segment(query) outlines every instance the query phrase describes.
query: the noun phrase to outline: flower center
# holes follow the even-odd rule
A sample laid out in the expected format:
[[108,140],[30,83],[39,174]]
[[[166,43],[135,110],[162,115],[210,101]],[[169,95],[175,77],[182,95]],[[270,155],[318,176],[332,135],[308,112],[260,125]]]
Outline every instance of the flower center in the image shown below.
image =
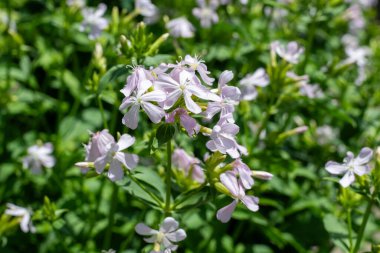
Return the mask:
[[165,234],[164,233],[160,231],[159,233],[158,231],[156,242],[161,243],[163,240],[165,236]]

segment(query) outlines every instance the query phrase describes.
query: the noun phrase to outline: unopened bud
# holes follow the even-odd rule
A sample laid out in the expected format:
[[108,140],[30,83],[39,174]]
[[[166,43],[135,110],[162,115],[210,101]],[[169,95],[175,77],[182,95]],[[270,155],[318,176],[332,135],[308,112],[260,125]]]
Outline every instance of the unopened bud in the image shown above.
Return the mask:
[[166,34],[161,35],[149,48],[147,53],[144,55],[148,56],[153,55],[158,49],[161,44],[165,41],[166,41],[169,36],[169,33],[164,33]]
[[255,179],[256,178],[264,180],[271,180],[273,178],[273,174],[270,173],[265,171],[252,171],[252,175]]
[[217,191],[218,191],[222,193],[228,195],[230,195],[230,192],[229,191],[222,183],[218,182],[214,184]]
[[79,162],[75,163],[75,165],[76,166],[82,169],[94,168],[94,163],[92,162]]

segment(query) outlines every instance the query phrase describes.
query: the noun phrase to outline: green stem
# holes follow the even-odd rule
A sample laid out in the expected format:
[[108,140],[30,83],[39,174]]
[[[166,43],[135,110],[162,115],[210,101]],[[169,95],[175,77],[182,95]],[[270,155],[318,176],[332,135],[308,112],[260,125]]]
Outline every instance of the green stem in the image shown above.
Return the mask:
[[172,154],[171,141],[168,141],[167,144],[167,163],[165,179],[166,185],[166,191],[165,210],[165,214],[166,216],[170,215],[171,193],[171,181],[172,167],[171,160]]
[[364,215],[361,225],[359,229],[358,235],[356,241],[355,247],[354,248],[353,253],[357,253],[359,251],[362,239],[363,239],[364,233],[369,217],[371,213],[372,206],[374,202],[374,193],[369,200]]
[[351,209],[349,208],[347,208],[347,223],[348,227],[349,241],[349,245],[350,253],[352,253],[353,247],[352,232],[352,228],[351,213]]
[[105,236],[103,249],[104,248],[107,249],[110,247],[110,244],[112,236],[112,231],[114,223],[114,215],[116,210],[118,190],[118,186],[114,183],[113,182],[113,187],[112,198],[108,216],[108,224]]

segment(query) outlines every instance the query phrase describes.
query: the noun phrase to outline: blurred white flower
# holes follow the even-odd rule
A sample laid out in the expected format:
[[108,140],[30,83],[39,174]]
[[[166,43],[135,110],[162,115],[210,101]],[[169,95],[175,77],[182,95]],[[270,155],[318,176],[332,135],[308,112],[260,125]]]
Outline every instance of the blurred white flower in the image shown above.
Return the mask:
[[315,84],[301,83],[300,89],[300,93],[304,96],[308,97],[309,98],[319,98],[323,96],[323,93],[319,86],[320,85]]
[[7,209],[5,210],[5,214],[8,215],[21,218],[20,225],[21,230],[26,233],[29,232],[34,233],[37,231],[36,230],[32,223],[31,219],[32,211],[28,209],[15,205],[11,203],[7,203]]
[[201,26],[205,28],[209,28],[213,23],[217,23],[219,20],[219,18],[216,12],[216,9],[218,5],[212,2],[209,3],[211,4],[207,4],[205,0],[198,0],[197,2],[199,7],[194,8],[192,11],[193,15],[199,19],[200,19],[201,25]]
[[271,43],[271,50],[274,52],[279,56],[290,63],[294,64],[298,64],[300,56],[304,53],[304,48],[300,46],[297,42],[293,41],[288,43],[285,48],[284,44],[283,46],[279,41],[275,41]]
[[41,146],[39,145],[35,145],[28,148],[27,152],[27,156],[23,158],[23,167],[26,168],[30,169],[33,173],[38,174],[42,172],[42,167],[51,168],[55,165],[55,159],[52,155],[53,150],[53,146],[52,143],[46,143]]
[[321,126],[316,129],[317,140],[318,144],[323,145],[325,145],[331,142],[335,139],[337,138],[337,134],[335,130],[331,126],[327,125],[322,125],[324,126]]
[[[139,235],[148,236],[150,237],[144,238],[146,242],[154,244],[154,252],[169,252],[174,251],[179,247],[175,243],[179,242],[185,239],[187,235],[183,229],[179,229],[179,223],[175,219],[171,217],[166,217],[160,226],[159,230],[152,229],[143,223],[136,224],[135,230]],[[161,251],[161,246],[163,246],[165,250]]]
[[343,178],[339,181],[342,187],[347,187],[352,184],[355,180],[355,175],[362,176],[370,172],[370,167],[368,164],[372,158],[374,152],[369,148],[365,147],[360,151],[359,155],[355,158],[353,152],[347,152],[347,155],[342,164],[332,161],[326,162],[325,169],[330,173],[336,175],[344,174]]
[[150,1],[152,0],[135,0],[135,8],[144,18],[144,22],[149,24],[153,23],[157,21],[159,17],[159,11],[157,7]]
[[86,5],[86,1],[84,0],[66,0],[67,5],[72,7],[81,8],[85,7]]
[[247,74],[243,79],[241,79],[239,83],[241,92],[241,100],[244,100],[249,101],[253,100],[257,97],[258,93],[256,87],[265,87],[270,84],[268,83],[270,82],[269,77],[266,72],[264,68],[260,68],[255,71],[255,72],[251,74]]
[[89,35],[89,39],[94,39],[98,38],[101,34],[102,30],[104,30],[108,25],[108,21],[107,19],[103,17],[107,9],[107,7],[104,3],[100,3],[96,9],[91,7],[87,7],[82,9],[82,12],[83,20],[80,27],[80,31],[86,31],[86,29],[89,29],[90,31]]
[[195,29],[193,25],[184,17],[178,17],[180,18],[173,19],[169,21],[166,25],[166,27],[169,31],[170,34],[174,37],[190,38],[194,36],[194,31]]
[[112,249],[108,249],[110,250],[102,250],[102,253],[116,253],[116,251]]

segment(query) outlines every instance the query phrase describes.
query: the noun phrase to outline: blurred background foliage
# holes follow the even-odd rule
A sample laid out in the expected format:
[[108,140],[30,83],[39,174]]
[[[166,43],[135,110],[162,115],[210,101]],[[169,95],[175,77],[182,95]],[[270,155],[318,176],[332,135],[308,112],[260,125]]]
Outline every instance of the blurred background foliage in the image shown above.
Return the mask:
[[[122,114],[118,110],[126,74],[113,80],[97,95],[92,86],[100,82],[107,70],[119,64],[142,64],[155,66],[162,62],[174,62],[186,54],[201,55],[215,78],[225,69],[232,70],[235,75],[233,84],[259,67],[268,67],[271,62],[269,46],[273,40],[296,41],[306,48],[301,62],[291,69],[299,75],[309,75],[311,83],[318,83],[324,94],[323,98],[311,99],[296,92],[285,93],[281,104],[272,113],[271,101],[276,101],[285,91],[274,83],[261,91],[257,100],[241,102],[237,111],[237,123],[240,127],[240,142],[246,146],[251,154],[243,160],[253,169],[264,170],[274,174],[273,181],[256,183],[255,195],[260,197],[260,212],[254,213],[239,207],[228,224],[221,224],[215,217],[216,210],[227,202],[227,198],[218,199],[213,203],[176,213],[188,235],[177,252],[223,252],[232,253],[255,252],[259,253],[282,252],[331,252],[346,235],[345,225],[336,217],[344,217],[345,209],[337,196],[344,194],[334,182],[325,180],[324,163],[329,160],[340,161],[348,149],[357,153],[364,145],[373,148],[380,145],[380,75],[380,29],[375,7],[364,9],[366,25],[357,35],[360,44],[369,46],[373,54],[368,59],[366,80],[360,85],[354,85],[358,74],[356,64],[344,66],[338,64],[346,58],[342,38],[350,29],[345,15],[349,4],[342,0],[257,1],[253,0],[243,7],[239,2],[218,8],[219,22],[208,29],[202,28],[190,12],[196,5],[196,1],[170,0],[154,1],[163,16],[174,17],[185,16],[196,26],[195,38],[186,39],[169,38],[150,56],[143,56],[150,43],[166,32],[164,18],[160,18],[157,23],[140,27],[143,18],[127,16],[134,10],[133,0],[105,1],[110,25],[97,41],[89,40],[86,33],[80,32],[78,27],[82,19],[80,12],[67,6],[65,1],[49,0],[5,0],[0,3],[0,214],[4,212],[6,203],[10,202],[37,210],[34,219],[37,229],[36,234],[25,234],[4,215],[0,217],[0,251],[5,253],[22,252],[99,252],[103,249],[113,248],[119,252],[140,252],[146,243],[134,232],[134,226],[143,220],[148,224],[159,224],[163,215],[145,203],[131,196],[126,182],[114,184],[103,177],[87,178],[72,164],[84,158],[82,143],[88,142],[88,130],[95,131],[103,129],[102,116],[98,108],[98,99],[103,101],[107,121],[112,133],[128,131],[121,123]],[[27,148],[39,141],[54,143],[57,162],[54,168],[41,175],[34,175],[22,168],[22,160]],[[151,156],[147,148],[151,126],[144,120],[134,134],[141,142],[134,149],[142,158],[141,169],[149,169]],[[194,140],[184,136],[176,141],[200,158],[206,151],[204,138],[200,135]],[[143,39],[134,44],[134,56],[121,56],[117,53],[120,35]],[[380,219],[376,216],[371,218],[366,234],[367,242],[379,243]],[[306,133],[280,138],[280,135],[299,126],[308,126]],[[364,207],[359,204],[354,211],[354,231],[359,219]],[[103,51],[100,55],[95,52],[95,43],[101,43]],[[88,5],[95,6],[101,1],[88,1]],[[265,120],[266,128],[258,131]],[[109,216],[110,210],[115,210],[113,218]],[[113,190],[118,198],[111,198]],[[115,226],[108,226],[111,219]],[[135,34],[140,28],[142,35]],[[160,158],[156,152],[153,157]]]

